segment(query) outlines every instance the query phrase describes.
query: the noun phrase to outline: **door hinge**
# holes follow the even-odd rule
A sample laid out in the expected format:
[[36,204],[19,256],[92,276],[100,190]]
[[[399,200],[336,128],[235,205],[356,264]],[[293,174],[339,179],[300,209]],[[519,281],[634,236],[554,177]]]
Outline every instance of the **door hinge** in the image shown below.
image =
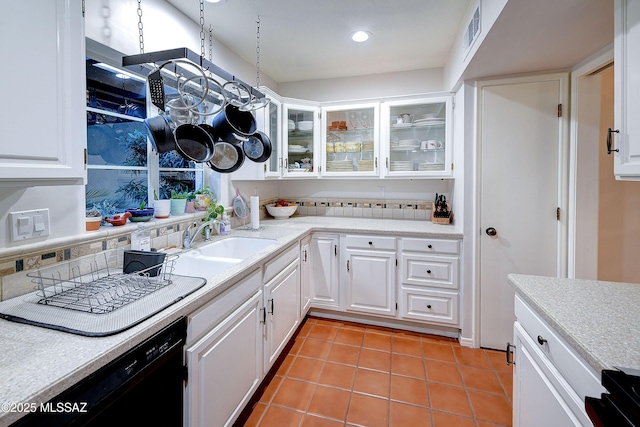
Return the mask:
[[86,166],[88,163],[88,152],[86,147],[84,150],[84,165]]
[[396,257],[395,262],[396,267],[398,267],[398,261]]
[[557,111],[557,113],[558,117],[562,117],[563,108],[562,104],[558,104]]
[[556,218],[559,222],[560,220],[561,212],[561,208],[559,207],[557,207],[556,214]]
[[337,256],[337,245],[334,245],[334,256]]
[[320,166],[322,165],[318,166],[318,170],[320,174],[322,171],[322,166]]
[[398,309],[398,304],[396,301],[395,306],[397,312]]
[[321,119],[322,117],[322,112],[318,112],[318,119]]
[[454,168],[454,164],[452,161],[451,165],[451,169],[453,172]]

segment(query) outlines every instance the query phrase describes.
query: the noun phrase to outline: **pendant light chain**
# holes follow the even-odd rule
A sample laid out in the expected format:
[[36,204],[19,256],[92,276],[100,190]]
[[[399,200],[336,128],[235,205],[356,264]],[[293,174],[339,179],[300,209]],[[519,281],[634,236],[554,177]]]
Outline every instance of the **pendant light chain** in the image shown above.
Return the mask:
[[209,30],[209,60],[212,61],[213,61],[212,54],[213,37],[212,36],[212,26],[210,23]]
[[204,10],[204,0],[200,0],[200,24],[201,30],[200,30],[201,52],[201,57],[205,59],[205,31],[204,27],[205,23]]
[[257,24],[257,32],[256,53],[256,89],[260,90],[259,89],[260,85],[260,17],[259,14],[256,22]]
[[140,54],[144,54],[144,43],[143,30],[142,15],[141,0],[137,0],[138,7],[137,8],[138,21],[139,37]]

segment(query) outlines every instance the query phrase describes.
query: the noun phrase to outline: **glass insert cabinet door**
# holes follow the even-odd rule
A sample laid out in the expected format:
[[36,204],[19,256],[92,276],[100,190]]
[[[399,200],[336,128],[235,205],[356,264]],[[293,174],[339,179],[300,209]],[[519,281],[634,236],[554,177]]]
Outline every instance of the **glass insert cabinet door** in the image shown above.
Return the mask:
[[283,176],[292,176],[305,177],[318,176],[317,143],[319,136],[319,108],[308,106],[301,106],[283,103],[283,142]]
[[385,150],[385,175],[392,176],[396,175],[411,176],[432,176],[445,177],[451,175],[451,150],[450,143],[451,133],[450,129],[451,97],[440,97],[409,102],[405,101],[397,103],[385,103],[383,125],[385,133],[384,146]]
[[322,134],[323,148],[322,176],[338,175],[343,176],[378,176],[378,170],[379,116],[380,108],[378,103],[334,107],[325,107],[323,111]]
[[265,130],[272,144],[272,154],[266,162],[264,173],[266,177],[272,176],[277,177],[281,175],[280,167],[282,156],[282,149],[278,142],[281,140],[281,104],[277,101],[272,99],[263,113],[265,116]]

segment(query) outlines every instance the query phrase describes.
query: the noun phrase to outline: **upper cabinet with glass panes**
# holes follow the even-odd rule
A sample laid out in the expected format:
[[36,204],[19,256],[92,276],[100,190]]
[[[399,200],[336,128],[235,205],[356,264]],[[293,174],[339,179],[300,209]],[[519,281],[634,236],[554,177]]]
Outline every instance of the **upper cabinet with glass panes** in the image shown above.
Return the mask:
[[283,177],[315,177],[319,175],[318,143],[320,131],[320,108],[316,106],[303,104],[296,104],[283,102],[283,132],[282,159]]
[[396,176],[409,177],[414,176],[437,177],[450,177],[452,173],[451,122],[452,101],[450,96],[435,96],[427,98],[384,102],[382,108],[381,126],[382,130],[382,144],[381,157],[384,158],[383,176],[391,177]]
[[379,114],[379,103],[359,104],[322,107],[322,163],[321,172],[322,176],[378,176]]

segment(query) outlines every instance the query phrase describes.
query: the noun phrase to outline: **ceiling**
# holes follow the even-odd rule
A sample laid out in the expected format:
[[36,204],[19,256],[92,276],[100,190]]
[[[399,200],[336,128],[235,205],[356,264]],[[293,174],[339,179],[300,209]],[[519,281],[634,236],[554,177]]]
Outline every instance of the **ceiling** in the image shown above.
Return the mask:
[[[468,6],[473,0],[343,0],[228,0],[221,4],[205,3],[206,34],[211,24],[214,37],[251,64],[256,62],[256,19],[260,14],[260,71],[279,83],[375,74],[445,66],[455,38],[465,19]],[[509,0],[463,76],[469,78],[546,70],[568,69],[613,41],[613,5],[611,0]],[[200,0],[166,0],[196,23],[200,22]],[[370,40],[364,43],[350,41],[350,34],[356,30],[366,30],[372,34]]]
[[[260,70],[278,83],[403,71],[444,66],[470,0],[322,0],[318,1],[300,0],[229,0],[222,4],[205,3],[206,40],[210,24],[214,37],[251,64],[256,62],[256,24],[258,13],[260,17]],[[199,24],[200,20],[200,0],[167,0],[175,7]],[[371,32],[369,41],[362,43],[353,42],[349,37],[356,29]]]

